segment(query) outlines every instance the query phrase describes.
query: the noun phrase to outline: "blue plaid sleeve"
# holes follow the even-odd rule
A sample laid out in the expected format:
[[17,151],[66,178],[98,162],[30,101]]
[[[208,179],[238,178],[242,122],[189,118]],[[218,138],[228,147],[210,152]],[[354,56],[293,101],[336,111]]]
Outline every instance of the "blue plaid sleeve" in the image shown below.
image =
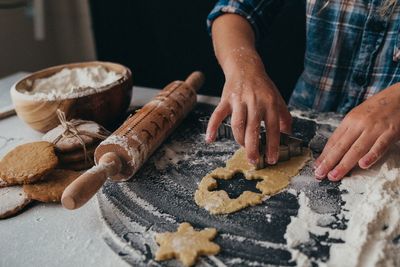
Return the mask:
[[207,26],[210,34],[211,32],[211,27],[214,20],[220,16],[227,13],[236,14],[240,15],[246,19],[251,25],[255,33],[257,40],[258,40],[264,36],[268,30],[273,20],[277,14],[281,11],[284,6],[286,1],[282,0],[219,0],[211,12],[208,16],[207,21]]

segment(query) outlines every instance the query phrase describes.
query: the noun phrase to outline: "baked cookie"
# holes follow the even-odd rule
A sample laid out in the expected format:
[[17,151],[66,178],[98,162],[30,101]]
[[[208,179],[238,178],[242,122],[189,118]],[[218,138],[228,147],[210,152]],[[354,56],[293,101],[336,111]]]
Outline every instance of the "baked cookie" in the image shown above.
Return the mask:
[[82,161],[70,163],[62,163],[61,162],[60,167],[64,169],[77,171],[86,170],[94,166],[94,161],[92,160],[86,161],[86,163],[83,159]]
[[5,187],[10,186],[6,181],[0,178],[0,188],[1,188]]
[[21,187],[23,186],[14,186],[10,187],[0,188],[0,219],[8,218],[9,217],[14,215],[20,211],[27,205],[31,202],[31,200]]
[[[57,155],[58,157],[60,162],[65,163],[75,163],[86,160],[85,159],[85,154],[83,149],[65,153],[58,153]],[[96,147],[97,149],[97,144],[86,148],[87,157],[92,160],[94,159],[94,154]]]
[[14,182],[15,183],[10,183],[6,181],[5,180],[0,178],[0,188],[13,186],[18,185],[19,185],[18,183]]
[[43,202],[60,202],[62,194],[66,187],[71,183],[82,174],[79,172],[68,170],[59,169],[55,169],[45,177],[45,180],[39,182],[34,184],[24,185],[23,188],[24,192],[32,199],[37,200]]
[[186,266],[192,266],[200,255],[216,255],[220,250],[220,246],[210,241],[216,236],[217,232],[215,228],[207,228],[201,231],[195,231],[191,225],[185,222],[179,225],[177,232],[169,232],[156,234],[155,240],[160,246],[156,253],[155,259],[158,261],[175,258],[181,261]]
[[58,163],[58,159],[55,153],[53,144],[48,142],[41,141],[39,142],[34,142],[21,145],[16,147],[5,155],[0,162],[0,176],[7,184],[28,184],[39,180],[56,167]]
[[[42,138],[42,140],[56,144],[55,145],[57,150],[61,152],[69,152],[77,150],[82,149],[82,145],[79,139],[75,136],[65,137],[61,137],[65,130],[64,126],[60,125],[46,133]],[[99,134],[106,135],[110,133],[101,126],[95,122],[91,121],[85,121],[85,122],[75,127],[78,132],[80,137],[86,146],[90,146],[99,141],[100,139],[94,136]],[[94,135],[85,135],[84,132],[88,133],[92,133]],[[75,120],[71,120],[72,123]]]

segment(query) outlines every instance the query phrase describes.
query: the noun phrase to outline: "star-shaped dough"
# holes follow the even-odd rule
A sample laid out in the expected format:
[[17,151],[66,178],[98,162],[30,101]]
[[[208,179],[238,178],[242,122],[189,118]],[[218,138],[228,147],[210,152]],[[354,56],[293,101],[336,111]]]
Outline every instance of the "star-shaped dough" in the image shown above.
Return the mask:
[[[212,214],[228,214],[242,209],[249,206],[253,206],[262,203],[264,197],[273,195],[279,192],[289,185],[291,178],[299,173],[299,172],[308,161],[311,155],[308,149],[301,156],[293,157],[289,161],[281,162],[272,166],[268,166],[264,169],[256,170],[253,165],[248,162],[245,151],[242,147],[226,162],[226,166],[214,169],[211,173],[203,177],[195,193],[195,201],[197,205],[206,209]],[[249,191],[245,191],[237,198],[231,199],[225,190],[214,190],[218,188],[217,179],[223,179],[228,180],[233,178],[236,173],[243,173],[246,179],[251,180],[258,179],[262,181],[257,182],[256,188],[262,192],[258,193]]]
[[220,246],[210,241],[216,236],[217,232],[215,228],[207,228],[201,231],[195,231],[191,225],[185,222],[179,225],[177,232],[169,232],[156,234],[155,240],[160,246],[156,253],[156,259],[157,261],[175,258],[181,261],[186,266],[192,266],[200,255],[212,255],[217,254],[220,250]]

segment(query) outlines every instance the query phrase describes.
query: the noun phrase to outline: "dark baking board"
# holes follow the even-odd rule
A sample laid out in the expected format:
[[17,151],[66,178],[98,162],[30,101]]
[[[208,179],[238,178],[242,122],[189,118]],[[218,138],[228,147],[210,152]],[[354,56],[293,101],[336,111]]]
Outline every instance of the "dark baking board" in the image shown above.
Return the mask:
[[[220,253],[214,257],[202,257],[196,266],[294,266],[295,262],[291,261],[291,255],[287,248],[284,235],[291,216],[296,216],[299,205],[295,194],[284,191],[268,199],[258,206],[250,207],[229,215],[212,215],[194,203],[194,193],[202,177],[217,167],[224,166],[224,162],[238,147],[233,140],[220,140],[216,144],[206,145],[197,118],[211,113],[215,106],[199,103],[196,108],[164,144],[130,181],[121,183],[107,182],[98,195],[100,210],[108,230],[105,239],[108,245],[126,261],[133,266],[181,266],[175,260],[160,262],[153,261],[156,245],[153,238],[155,232],[175,231],[180,222],[189,222],[197,228],[216,227],[219,233],[215,240],[222,248]],[[335,122],[341,118],[333,114],[316,114],[304,111],[301,115],[309,119],[294,118],[294,134],[309,143],[315,157],[320,153],[328,137],[334,129],[330,124],[319,124],[310,119]],[[310,198],[310,207],[318,213],[320,204],[331,203],[329,213],[334,214],[339,213],[341,208],[341,193],[338,188],[338,183],[318,182],[312,177],[311,161],[298,175],[308,175],[310,180],[300,189]],[[315,264],[326,261],[329,257],[329,245],[342,240],[332,240],[324,236],[312,236],[310,243],[301,245],[300,250],[311,258]],[[170,164],[163,170],[157,170],[154,162],[162,156],[165,148],[176,143],[187,152],[177,164]],[[256,190],[251,182],[241,179],[234,179],[233,186],[226,183],[222,186],[231,194],[238,195],[245,189]],[[346,229],[346,222],[338,221],[329,227]]]

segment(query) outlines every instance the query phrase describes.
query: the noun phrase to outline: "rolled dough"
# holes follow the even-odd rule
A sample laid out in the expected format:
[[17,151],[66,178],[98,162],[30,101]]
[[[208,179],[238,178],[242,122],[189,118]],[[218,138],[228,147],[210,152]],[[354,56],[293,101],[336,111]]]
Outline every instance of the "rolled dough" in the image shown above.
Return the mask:
[[[204,177],[201,181],[198,188],[195,193],[195,201],[197,205],[206,209],[212,214],[225,214],[235,212],[248,206],[252,206],[261,203],[264,197],[273,195],[279,192],[289,184],[291,178],[299,173],[301,169],[311,157],[310,150],[307,148],[301,156],[293,157],[288,161],[280,162],[276,165],[270,166],[260,170],[255,170],[254,166],[247,161],[245,150],[241,147],[226,163],[226,167],[216,169]],[[217,188],[218,184],[216,179],[231,179],[237,173],[242,173],[247,180],[262,179],[255,185],[262,193],[256,193],[248,191],[244,191],[238,198],[231,199],[224,190],[212,191]]]
[[219,246],[211,241],[216,236],[217,232],[215,228],[209,228],[199,231],[195,231],[191,225],[185,222],[179,225],[177,232],[172,232],[158,233],[155,237],[157,242],[160,246],[156,253],[156,260],[158,261],[176,258],[182,262],[184,266],[192,266],[200,255],[212,255],[217,254],[220,250]]

